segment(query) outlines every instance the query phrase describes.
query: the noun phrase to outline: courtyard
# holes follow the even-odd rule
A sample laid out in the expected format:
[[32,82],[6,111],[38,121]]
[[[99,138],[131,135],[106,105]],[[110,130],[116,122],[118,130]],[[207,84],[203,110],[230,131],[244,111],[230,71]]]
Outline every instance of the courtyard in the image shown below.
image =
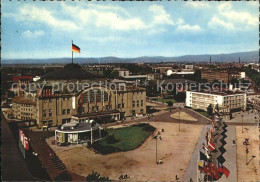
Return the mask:
[[[152,135],[147,138],[142,145],[135,149],[130,151],[113,153],[105,155],[97,154],[94,150],[82,145],[78,145],[60,148],[54,145],[50,145],[55,152],[65,165],[69,171],[85,177],[93,171],[99,172],[101,176],[107,176],[111,179],[118,180],[120,175],[126,174],[130,177],[129,180],[140,181],[150,181],[161,180],[171,181],[176,180],[176,174],[180,181],[181,180],[186,170],[195,147],[203,129],[204,125],[191,125],[183,123],[180,131],[177,123],[156,122],[152,122],[151,125],[156,128],[155,134],[160,131],[161,140],[158,137],[157,144],[157,159],[162,160],[162,164],[156,164],[156,141]],[[51,138],[49,138],[46,143],[50,143]],[[163,128],[165,132],[161,132]]]

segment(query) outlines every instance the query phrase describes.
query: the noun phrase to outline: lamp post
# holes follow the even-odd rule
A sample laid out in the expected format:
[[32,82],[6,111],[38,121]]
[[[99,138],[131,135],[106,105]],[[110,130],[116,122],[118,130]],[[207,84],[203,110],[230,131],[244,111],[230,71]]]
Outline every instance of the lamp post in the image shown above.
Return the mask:
[[242,121],[242,134],[243,132],[243,114],[241,115]]
[[152,138],[156,140],[156,165],[158,161],[157,158],[157,152],[158,154],[157,149],[157,141],[158,135],[157,135]]
[[179,107],[179,132],[180,130],[180,113],[181,107]]
[[245,149],[246,153],[246,165],[248,165],[247,158],[247,156],[249,152],[248,147],[247,147],[249,144],[249,137],[247,140],[245,137],[245,142],[244,140],[243,145],[245,145],[246,147],[246,151]]

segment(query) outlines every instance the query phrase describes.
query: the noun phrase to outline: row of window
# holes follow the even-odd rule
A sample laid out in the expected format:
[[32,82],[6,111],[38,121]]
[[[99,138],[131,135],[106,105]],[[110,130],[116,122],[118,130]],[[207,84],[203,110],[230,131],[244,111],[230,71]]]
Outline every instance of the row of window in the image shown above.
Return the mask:
[[[136,105],[136,107],[139,107],[139,103],[141,107],[143,106],[143,100],[142,100],[139,102],[139,100],[137,100]],[[135,101],[132,101],[132,107],[135,107]]]
[[21,108],[22,111],[32,111],[32,109],[30,108]]

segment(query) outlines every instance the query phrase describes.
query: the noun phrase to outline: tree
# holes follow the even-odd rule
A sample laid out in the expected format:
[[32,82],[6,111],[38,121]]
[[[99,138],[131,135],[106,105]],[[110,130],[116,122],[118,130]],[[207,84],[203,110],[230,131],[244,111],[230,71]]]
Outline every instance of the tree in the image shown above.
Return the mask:
[[64,171],[58,175],[54,180],[55,181],[72,181],[72,177],[71,176],[67,171]]
[[215,108],[218,112],[219,111],[219,107],[217,103],[216,105]]
[[174,96],[174,99],[178,102],[185,102],[186,98],[186,93],[184,92],[180,92]]
[[168,101],[167,103],[169,107],[173,106],[173,102],[172,101]]
[[96,172],[93,171],[93,172],[86,177],[86,181],[92,182],[93,181],[98,182],[102,181],[106,182],[110,181],[108,182],[112,181],[107,177],[104,177],[100,176],[100,174]]
[[211,116],[213,113],[213,108],[211,104],[209,104],[209,106],[207,108],[207,114]]

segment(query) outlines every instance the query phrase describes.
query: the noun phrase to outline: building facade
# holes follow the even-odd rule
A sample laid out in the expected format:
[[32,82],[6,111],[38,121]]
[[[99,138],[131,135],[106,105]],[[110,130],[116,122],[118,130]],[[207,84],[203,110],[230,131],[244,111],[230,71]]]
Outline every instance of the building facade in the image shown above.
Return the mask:
[[16,118],[22,120],[35,120],[36,118],[36,102],[32,101],[33,100],[28,100],[23,96],[16,96],[18,97],[14,97],[12,101],[12,115]]
[[70,121],[72,115],[79,114],[89,114],[90,117],[92,113],[100,113],[101,117],[105,112],[107,117],[112,112],[117,111],[121,115],[114,117],[117,121],[125,117],[141,115],[146,114],[146,93],[145,89],[141,88],[126,87],[126,90],[112,90],[105,87],[100,87],[98,86],[87,89],[75,94],[69,94],[53,95],[44,93],[36,99],[36,118],[38,126],[41,127],[47,125],[56,126],[64,124]]
[[211,104],[214,109],[217,104],[218,104],[219,108],[221,109],[225,108],[229,110],[234,110],[238,109],[245,110],[247,101],[245,93],[234,93],[214,92],[209,93],[203,92],[197,92],[187,91],[186,94],[186,106],[190,107],[194,109],[203,109],[201,110],[207,111],[207,107]]
[[[101,120],[101,118],[109,120],[120,120],[126,117],[132,117],[146,114],[146,89],[126,84],[122,85],[110,82],[103,78],[99,78],[91,73],[82,69],[80,65],[74,64],[68,64],[61,70],[54,71],[43,76],[42,79],[35,82],[35,85],[41,85],[33,92],[27,90],[23,92],[23,95],[19,96],[19,99],[13,99],[13,114],[15,118],[22,119],[22,117],[26,117],[26,119],[35,119],[38,127],[60,126],[63,124],[70,122],[72,115],[82,115],[89,119]],[[70,84],[75,88],[71,90],[69,88]],[[61,87],[57,90],[56,86]],[[82,86],[87,84],[89,86]]]
[[227,72],[213,71],[202,71],[201,73],[201,77],[202,79],[206,79],[207,81],[211,83],[215,81],[216,80],[220,82],[222,81],[223,82],[228,83],[229,79],[228,77],[229,77]]

